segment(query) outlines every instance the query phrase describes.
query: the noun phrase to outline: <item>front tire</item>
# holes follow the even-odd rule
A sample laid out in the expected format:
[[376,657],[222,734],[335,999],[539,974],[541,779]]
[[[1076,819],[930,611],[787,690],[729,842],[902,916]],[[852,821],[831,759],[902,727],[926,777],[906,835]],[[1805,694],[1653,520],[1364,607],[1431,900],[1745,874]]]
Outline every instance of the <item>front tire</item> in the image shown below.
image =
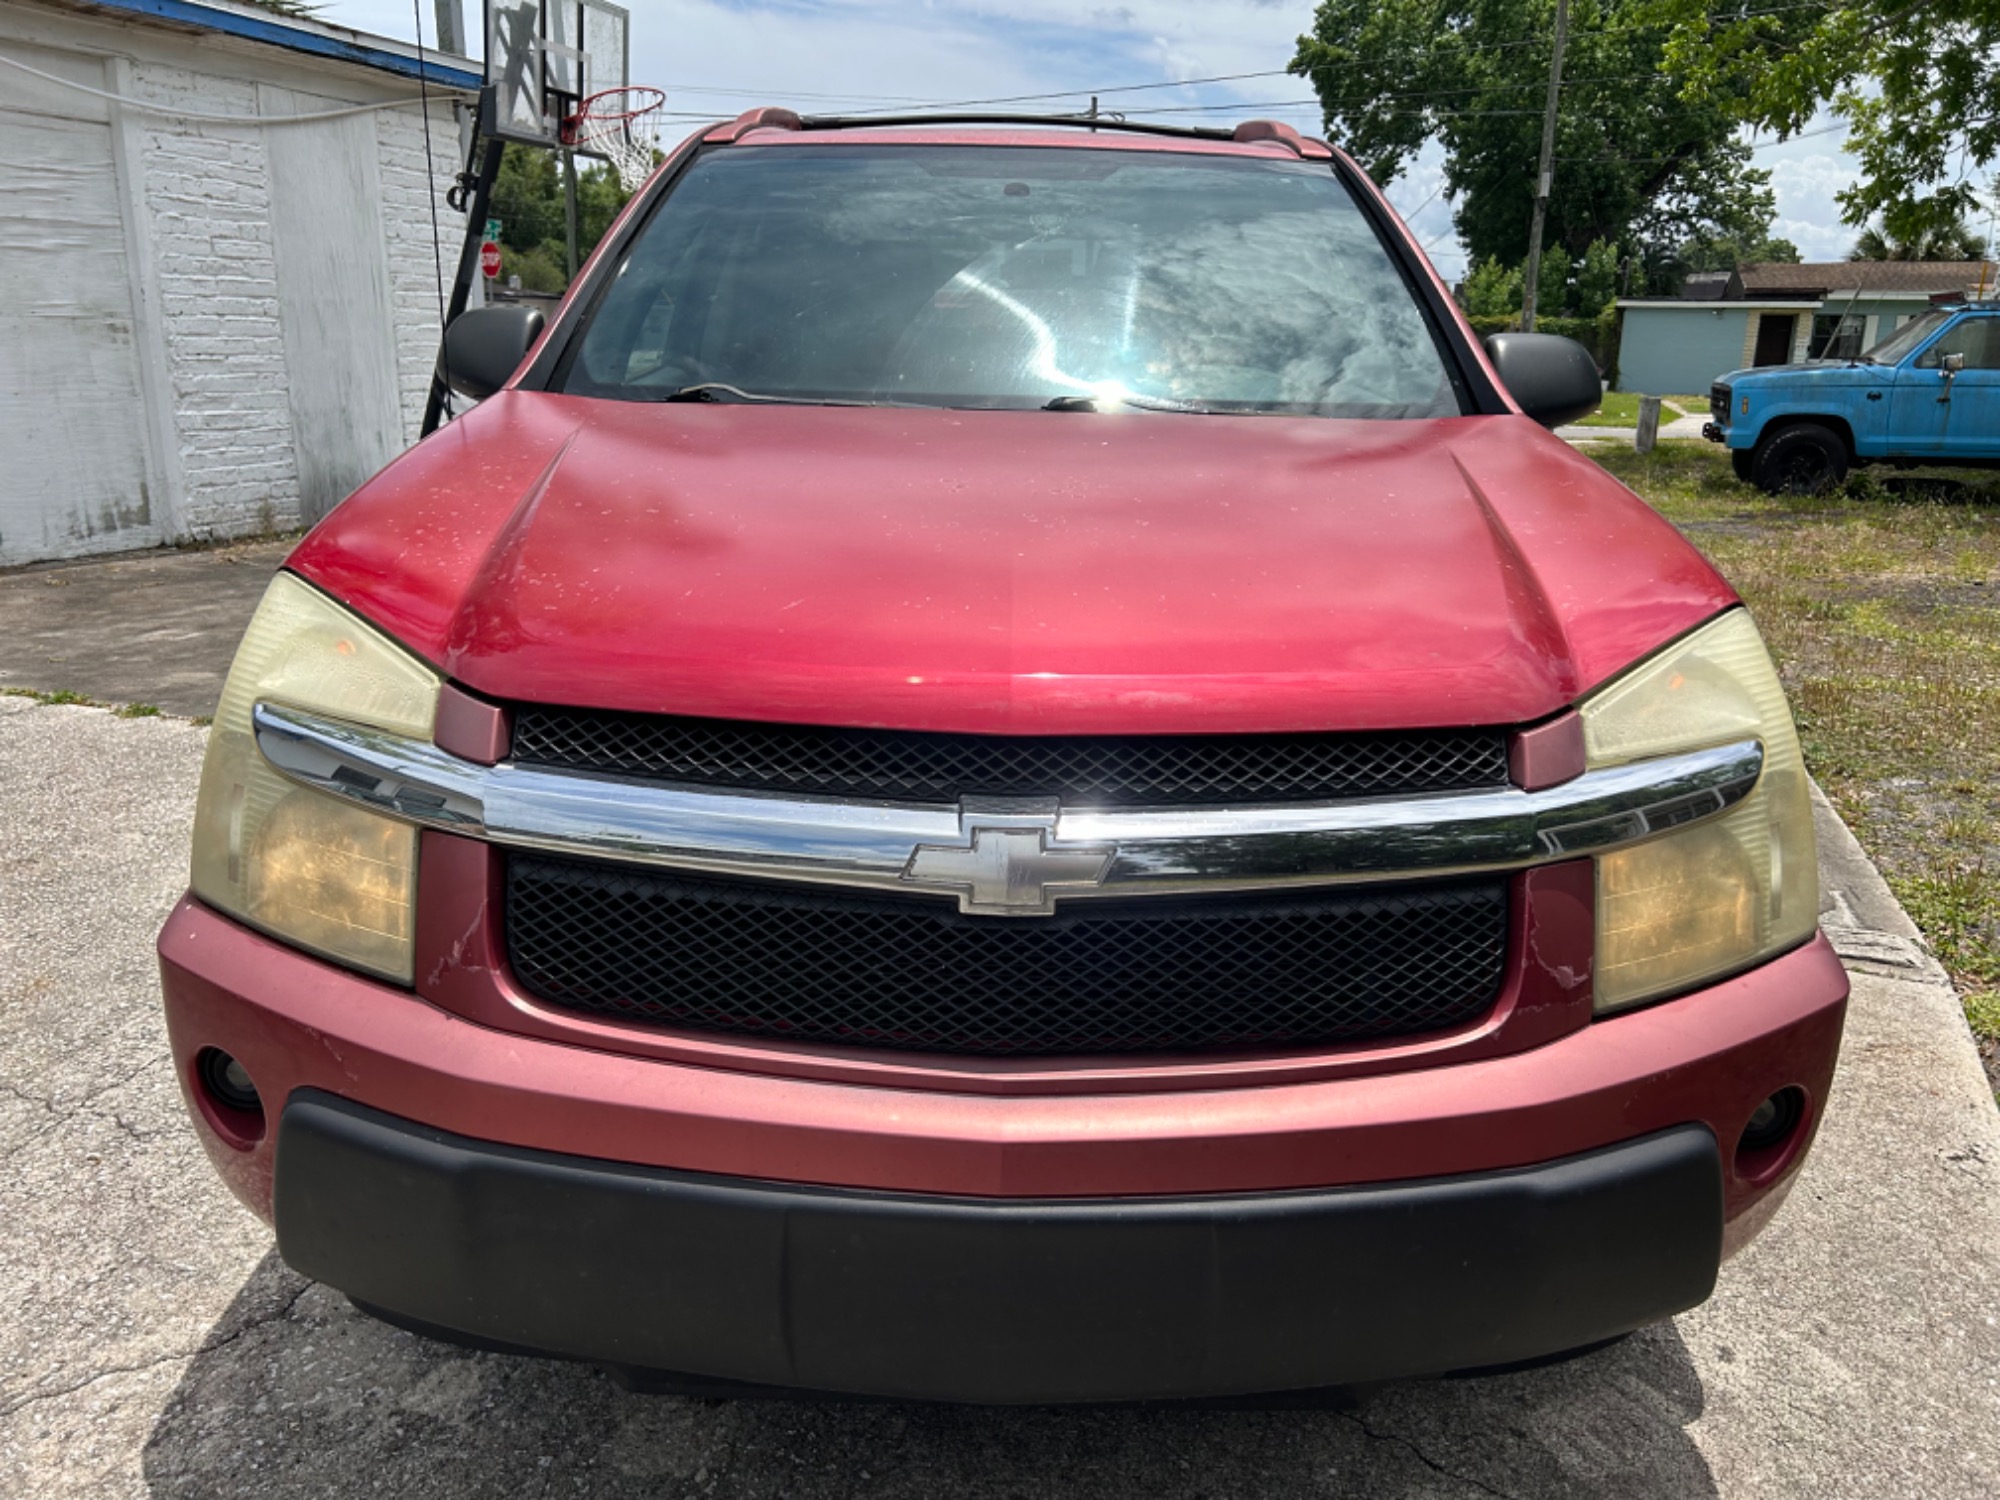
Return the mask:
[[1769,494],[1819,493],[1838,485],[1847,475],[1850,461],[1845,441],[1834,430],[1816,423],[1797,423],[1783,428],[1758,443],[1752,463],[1752,480]]

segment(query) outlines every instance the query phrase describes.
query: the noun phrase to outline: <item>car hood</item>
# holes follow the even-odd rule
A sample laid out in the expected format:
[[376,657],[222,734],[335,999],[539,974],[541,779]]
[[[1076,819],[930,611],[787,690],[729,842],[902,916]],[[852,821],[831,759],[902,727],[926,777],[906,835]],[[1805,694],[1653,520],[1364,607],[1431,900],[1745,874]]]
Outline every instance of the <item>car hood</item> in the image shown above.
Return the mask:
[[1523,417],[1374,422],[1255,417],[631,403],[505,391],[408,453],[350,498],[301,544],[288,564],[473,690],[504,699],[723,717],[997,733],[1224,732],[1518,723],[1554,712],[1620,668],[1733,602],[1733,593],[1673,529],[1597,467]]
[[1809,360],[1788,364],[1739,369],[1716,377],[1714,383],[1734,388],[1748,383],[1758,387],[1794,381],[1808,381],[1816,387],[1848,385],[1867,386],[1893,380],[1893,367],[1843,360]]

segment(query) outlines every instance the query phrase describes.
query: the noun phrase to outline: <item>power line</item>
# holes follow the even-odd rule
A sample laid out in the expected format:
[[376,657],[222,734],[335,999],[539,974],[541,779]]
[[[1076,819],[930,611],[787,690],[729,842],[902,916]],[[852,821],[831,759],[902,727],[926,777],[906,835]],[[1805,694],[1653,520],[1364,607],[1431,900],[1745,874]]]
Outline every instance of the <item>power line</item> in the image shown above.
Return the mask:
[[[925,112],[1050,101],[1194,87],[1266,78],[1299,77],[1344,66],[1331,63],[1311,64],[1296,72],[1290,67],[1120,85],[1088,85],[1055,91],[942,101],[913,96],[874,94],[823,94],[783,89],[682,85],[666,85],[669,91],[757,99],[791,99],[828,101],[871,100],[871,107],[855,110],[855,114],[908,112],[913,104]],[[1821,0],[1798,0],[1794,3],[1738,12],[1722,11],[1704,14],[1703,21],[1727,24],[1804,11],[1833,12],[1860,7]],[[1543,83],[1523,84],[1498,83],[1443,91],[1416,91],[1376,96],[1386,98],[1434,98],[1453,94],[1540,89]],[[1549,35],[1537,34],[1501,42],[1461,41],[1460,52],[1500,51],[1549,44]],[[1659,22],[1599,26],[1578,34],[1593,36],[1669,31],[1681,23]],[[1574,80],[1578,85],[1641,82],[1658,75],[1647,74]],[[1276,105],[1178,106],[1182,110],[1220,111]],[[673,117],[697,117],[692,113],[673,112]],[[1174,107],[1160,107],[1145,112],[1160,113]]]

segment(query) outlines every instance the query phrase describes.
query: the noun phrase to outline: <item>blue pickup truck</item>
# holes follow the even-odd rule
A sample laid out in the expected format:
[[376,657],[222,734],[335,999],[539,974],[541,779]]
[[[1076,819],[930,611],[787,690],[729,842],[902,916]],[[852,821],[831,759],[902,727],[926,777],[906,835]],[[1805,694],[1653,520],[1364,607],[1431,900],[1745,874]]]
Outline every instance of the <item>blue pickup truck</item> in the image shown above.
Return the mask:
[[2000,468],[2000,300],[1939,306],[1894,330],[1888,337],[1854,358],[1739,370],[1718,378],[1710,392],[1712,418],[1702,435],[1729,447],[1736,476],[1771,492],[1817,490],[1840,482],[1853,465],[1885,461],[1905,468],[1927,463]]

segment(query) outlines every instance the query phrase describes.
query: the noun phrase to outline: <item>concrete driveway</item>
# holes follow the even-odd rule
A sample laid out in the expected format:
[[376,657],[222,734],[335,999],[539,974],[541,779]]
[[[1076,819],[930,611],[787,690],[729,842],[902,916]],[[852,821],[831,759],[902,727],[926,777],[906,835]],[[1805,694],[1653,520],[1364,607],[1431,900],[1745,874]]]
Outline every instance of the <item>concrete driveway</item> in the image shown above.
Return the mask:
[[1567,1365],[1486,1379],[1395,1384],[1345,1409],[999,1411],[883,1405],[708,1403],[624,1394],[594,1370],[459,1351],[377,1325],[276,1262],[269,1234],[221,1190],[182,1118],[159,1015],[150,941],[184,881],[186,832],[205,731],[186,723],[0,698],[0,1290],[0,1494],[26,1496],[894,1496],[1704,1497],[1992,1497],[2000,1467],[2000,1125],[1957,1004],[1880,882],[1835,822],[1824,831],[1830,921],[1856,978],[1845,1055],[1818,1152],[1775,1223],[1699,1310]]
[[0,572],[0,688],[69,693],[116,705],[147,704],[172,714],[191,717],[211,715],[241,635],[273,572],[296,543],[290,541],[251,541],[204,549],[158,550]]

